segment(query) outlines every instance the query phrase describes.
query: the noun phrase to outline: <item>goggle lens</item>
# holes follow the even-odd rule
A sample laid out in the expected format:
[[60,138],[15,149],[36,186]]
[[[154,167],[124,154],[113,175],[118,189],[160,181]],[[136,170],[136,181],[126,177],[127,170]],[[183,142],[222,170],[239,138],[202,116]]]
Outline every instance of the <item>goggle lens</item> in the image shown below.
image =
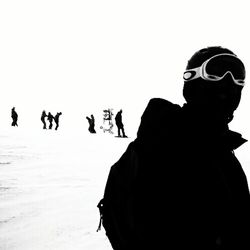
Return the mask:
[[205,66],[205,70],[208,75],[221,77],[225,75],[227,72],[231,72],[235,80],[241,80],[245,79],[245,69],[243,64],[240,59],[228,55],[225,55],[221,56],[215,57],[208,61],[206,65]]

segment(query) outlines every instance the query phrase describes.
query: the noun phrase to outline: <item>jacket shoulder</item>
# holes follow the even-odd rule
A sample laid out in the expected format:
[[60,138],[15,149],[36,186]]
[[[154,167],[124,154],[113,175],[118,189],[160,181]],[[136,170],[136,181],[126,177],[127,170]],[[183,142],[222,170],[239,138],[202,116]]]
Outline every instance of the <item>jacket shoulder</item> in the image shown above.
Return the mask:
[[159,109],[160,112],[162,110],[167,111],[173,111],[181,108],[180,106],[169,101],[161,98],[151,98],[145,110],[143,115],[152,110],[155,111]]
[[181,108],[178,104],[174,104],[164,99],[160,98],[154,98],[149,100],[149,102],[141,118],[141,122],[138,131],[137,136],[139,137],[157,133],[157,134],[161,132],[163,129],[165,130],[171,127],[177,122],[177,118],[179,115]]

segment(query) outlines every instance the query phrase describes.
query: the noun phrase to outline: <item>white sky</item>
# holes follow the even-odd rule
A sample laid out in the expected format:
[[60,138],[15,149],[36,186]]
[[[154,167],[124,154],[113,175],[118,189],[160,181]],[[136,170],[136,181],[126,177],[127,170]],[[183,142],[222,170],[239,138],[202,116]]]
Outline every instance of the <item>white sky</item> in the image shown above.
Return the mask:
[[[48,0],[38,1],[32,0],[12,1],[2,0],[0,4],[0,79],[1,89],[0,108],[1,126],[10,125],[10,110],[14,105],[19,115],[19,122],[24,126],[35,123],[41,128],[40,116],[43,109],[54,113],[63,111],[62,121],[75,128],[74,123],[85,125],[85,115],[95,114],[97,120],[102,117],[101,109],[112,107],[116,111],[122,107],[125,126],[130,127],[134,132],[137,128],[140,117],[149,99],[153,97],[162,97],[179,104],[183,104],[182,89],[183,85],[182,74],[188,60],[194,52],[206,46],[219,45],[226,47],[234,51],[245,63],[247,73],[250,69],[250,37],[248,33],[250,18],[249,14],[248,1],[211,0],[206,2],[201,0],[149,1],[128,0],[124,1],[96,0],[83,1],[69,0]],[[243,94],[242,102],[232,126],[239,127],[239,131],[250,136],[249,130],[250,122],[248,117],[249,97],[249,87],[248,82]],[[75,119],[70,123],[71,118]]]

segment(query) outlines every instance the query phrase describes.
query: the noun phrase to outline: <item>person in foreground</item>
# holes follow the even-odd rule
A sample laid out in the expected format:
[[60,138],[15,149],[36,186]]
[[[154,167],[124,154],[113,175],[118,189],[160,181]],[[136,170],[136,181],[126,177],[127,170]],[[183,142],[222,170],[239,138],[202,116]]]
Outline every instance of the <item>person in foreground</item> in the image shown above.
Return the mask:
[[142,116],[140,126],[135,141],[131,142],[126,151],[118,161],[111,168],[105,189],[104,198],[101,202],[102,222],[114,250],[149,249],[190,249],[194,250],[232,249],[236,250],[250,249],[250,198],[247,180],[244,172],[233,151],[247,141],[239,133],[229,130],[228,124],[232,121],[234,112],[240,103],[241,95],[245,81],[245,68],[243,62],[231,51],[222,47],[208,47],[196,52],[188,62],[184,75],[184,83],[183,94],[186,102],[182,107],[160,98],[151,99]]

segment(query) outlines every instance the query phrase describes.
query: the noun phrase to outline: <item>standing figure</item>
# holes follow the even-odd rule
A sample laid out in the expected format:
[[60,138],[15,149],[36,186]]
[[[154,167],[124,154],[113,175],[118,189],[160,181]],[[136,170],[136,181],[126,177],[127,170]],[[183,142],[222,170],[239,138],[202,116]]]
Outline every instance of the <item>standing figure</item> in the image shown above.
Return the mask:
[[111,168],[104,193],[104,197],[99,206],[104,227],[114,249],[141,249],[145,250],[160,249],[225,250],[245,250],[250,249],[250,196],[247,178],[241,165],[234,151],[247,141],[240,133],[230,130],[229,125],[240,102],[245,80],[245,67],[242,61],[231,50],[218,46],[204,48],[198,51],[188,60],[183,76],[184,80],[183,95],[186,101],[182,106],[161,98],[154,98],[150,100],[142,116],[136,139],[130,143],[127,149],[117,162]]
[[41,118],[41,120],[43,124],[43,129],[47,129],[46,124],[45,117],[46,119],[47,115],[45,111],[45,109],[42,113]]
[[59,112],[55,115],[54,120],[56,124],[55,130],[57,130],[59,126],[59,118],[62,114],[62,112]]
[[122,110],[121,110],[116,114],[115,119],[116,125],[118,129],[118,137],[121,137],[121,135],[120,130],[122,133],[122,137],[127,137],[125,134],[124,127],[122,120]]
[[11,111],[11,114],[12,122],[11,126],[18,126],[17,122],[18,118],[18,115],[16,111],[15,112],[15,107],[13,107]]
[[89,128],[88,129],[90,133],[96,133],[95,128],[95,119],[93,115],[91,113],[91,115],[89,118],[87,115],[86,119],[87,119],[89,124]]
[[47,116],[47,120],[49,121],[49,129],[52,129],[53,125],[53,121],[54,119],[53,115],[49,112]]

